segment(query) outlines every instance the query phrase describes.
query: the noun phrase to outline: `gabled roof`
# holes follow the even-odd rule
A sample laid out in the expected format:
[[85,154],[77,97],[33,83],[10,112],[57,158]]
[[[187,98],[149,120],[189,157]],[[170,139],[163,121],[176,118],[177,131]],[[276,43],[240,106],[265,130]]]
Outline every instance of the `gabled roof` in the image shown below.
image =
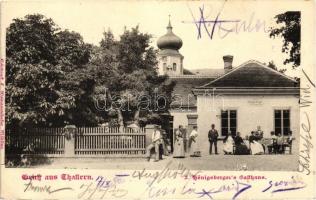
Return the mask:
[[253,87],[251,88],[260,87],[297,87],[298,83],[294,79],[283,74],[255,60],[251,60],[244,63],[238,67],[223,75],[206,84],[199,88],[227,87]]

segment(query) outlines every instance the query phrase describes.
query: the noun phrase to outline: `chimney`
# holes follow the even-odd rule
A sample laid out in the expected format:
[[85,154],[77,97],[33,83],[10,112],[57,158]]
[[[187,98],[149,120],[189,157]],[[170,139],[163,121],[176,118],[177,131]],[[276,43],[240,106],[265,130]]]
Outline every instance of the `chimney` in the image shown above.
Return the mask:
[[233,56],[231,55],[225,55],[224,57],[223,55],[224,67],[225,72],[226,72],[232,69]]

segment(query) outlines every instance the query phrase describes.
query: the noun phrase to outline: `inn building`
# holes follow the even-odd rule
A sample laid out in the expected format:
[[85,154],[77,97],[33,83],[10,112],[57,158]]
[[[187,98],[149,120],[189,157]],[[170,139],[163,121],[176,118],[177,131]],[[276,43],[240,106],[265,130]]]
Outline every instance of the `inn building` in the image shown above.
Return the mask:
[[299,127],[299,83],[294,79],[267,66],[259,61],[253,60],[249,60],[238,66],[233,67],[233,55],[224,55],[222,67],[215,69],[188,70],[184,68],[183,63],[184,56],[180,52],[183,43],[180,37],[174,34],[170,21],[167,27],[167,33],[158,39],[157,44],[159,49],[158,60],[158,72],[161,76],[165,74],[169,75],[169,80],[176,83],[173,93],[174,99],[171,105],[170,113],[172,117],[170,121],[174,129],[181,125],[187,128],[188,134],[194,125],[198,126],[199,137],[198,138],[202,152],[207,154],[209,145],[208,141],[207,134],[213,123],[220,134],[220,138],[224,138],[230,130],[234,134],[239,131],[243,138],[247,136],[259,126],[264,133],[263,137],[270,137],[271,131],[287,136],[292,132],[292,136],[296,138],[293,143],[293,153],[298,151]]

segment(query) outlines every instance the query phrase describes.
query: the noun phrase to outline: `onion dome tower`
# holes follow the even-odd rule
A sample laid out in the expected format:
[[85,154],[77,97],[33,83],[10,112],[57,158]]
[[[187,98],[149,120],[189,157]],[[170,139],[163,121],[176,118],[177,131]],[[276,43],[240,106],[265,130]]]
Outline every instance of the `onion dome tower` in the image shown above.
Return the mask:
[[180,37],[179,37],[173,33],[171,24],[170,19],[170,15],[169,17],[169,23],[167,27],[167,33],[159,38],[157,42],[157,45],[159,49],[158,58],[158,71],[159,75],[167,74],[170,75],[182,75],[183,73],[183,56],[179,53],[179,49],[181,48],[183,43]]

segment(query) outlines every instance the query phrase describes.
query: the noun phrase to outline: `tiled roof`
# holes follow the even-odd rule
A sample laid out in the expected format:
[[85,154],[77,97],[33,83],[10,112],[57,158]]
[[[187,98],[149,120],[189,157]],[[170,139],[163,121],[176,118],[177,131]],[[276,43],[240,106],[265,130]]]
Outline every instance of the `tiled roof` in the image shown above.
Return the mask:
[[206,84],[210,82],[215,79],[212,77],[203,76],[189,75],[181,75],[183,76],[174,77],[170,77],[168,81],[172,81],[176,83],[172,94],[174,97],[173,102],[170,107],[195,107],[196,105],[196,99],[193,94],[191,90],[195,88]]
[[192,89],[197,88],[204,89],[202,88],[223,87],[240,88],[245,87],[251,88],[260,87],[298,87],[297,82],[293,79],[279,72],[272,69],[257,61],[250,60],[236,68],[234,68],[228,72],[225,73],[224,69],[210,69],[190,70],[190,72],[196,73],[197,71],[201,74],[197,75],[188,75],[170,76],[169,81],[173,81],[176,83],[173,92],[174,99],[171,107],[196,107],[196,99],[193,94]]
[[297,82],[293,79],[279,72],[272,69],[257,61],[251,60],[234,69],[222,76],[199,88],[220,87],[277,87],[296,87],[298,86]]
[[208,68],[202,69],[197,69],[189,70],[193,73],[197,75],[202,75],[206,76],[217,77],[222,76],[225,72],[223,67],[219,68],[207,69]]

